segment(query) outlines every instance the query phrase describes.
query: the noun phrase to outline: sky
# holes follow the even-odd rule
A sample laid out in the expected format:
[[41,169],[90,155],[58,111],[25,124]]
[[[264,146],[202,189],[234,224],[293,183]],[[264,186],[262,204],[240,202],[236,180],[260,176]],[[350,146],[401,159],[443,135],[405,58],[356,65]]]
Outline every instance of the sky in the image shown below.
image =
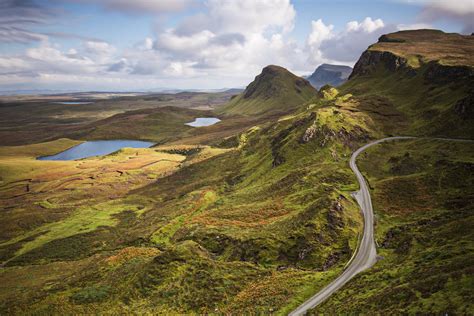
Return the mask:
[[299,75],[310,74],[321,63],[354,65],[361,53],[381,35],[399,30],[429,28],[466,34],[474,33],[474,0],[266,0],[4,0],[0,0],[0,91],[25,90],[104,91],[157,91],[161,89],[215,89],[245,87],[266,65],[273,64],[282,66]]

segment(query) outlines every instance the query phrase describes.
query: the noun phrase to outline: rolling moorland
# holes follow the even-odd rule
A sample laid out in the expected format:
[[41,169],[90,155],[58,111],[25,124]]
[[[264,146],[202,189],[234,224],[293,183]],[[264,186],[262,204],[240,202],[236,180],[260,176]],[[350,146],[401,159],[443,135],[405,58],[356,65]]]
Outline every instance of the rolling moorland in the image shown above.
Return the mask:
[[[2,227],[0,238],[0,314],[146,313],[287,314],[338,276],[355,252],[363,226],[362,214],[351,195],[359,186],[348,164],[352,152],[369,141],[393,135],[473,139],[474,37],[429,30],[388,33],[361,55],[348,81],[339,87],[325,86],[316,91],[307,81],[278,66],[268,66],[239,95],[190,93],[185,95],[130,96],[81,105],[61,105],[38,101],[6,101],[0,105],[2,123],[0,133],[0,200]],[[374,267],[358,275],[311,313],[424,313],[473,314],[473,270],[474,143],[423,138],[378,144],[359,157],[358,164],[370,187],[375,214],[375,232],[379,260]],[[143,149],[126,148],[106,156],[70,161],[38,161],[35,157],[53,154],[85,141],[95,139],[138,139],[154,141],[157,145]],[[223,120],[213,126],[193,128],[183,124],[197,117],[212,117]]]

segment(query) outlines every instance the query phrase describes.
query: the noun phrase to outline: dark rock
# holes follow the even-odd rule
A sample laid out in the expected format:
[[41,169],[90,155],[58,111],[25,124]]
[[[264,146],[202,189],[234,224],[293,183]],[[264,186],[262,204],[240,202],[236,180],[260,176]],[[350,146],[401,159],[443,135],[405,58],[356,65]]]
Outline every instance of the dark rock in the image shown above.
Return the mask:
[[460,100],[454,105],[454,112],[463,119],[473,119],[474,117],[474,94],[471,94],[467,96],[467,97]]
[[413,238],[412,234],[410,230],[407,226],[398,226],[392,228],[387,232],[384,240],[381,245],[384,248],[390,249],[394,249],[396,253],[401,255],[408,254],[412,244]]
[[428,83],[441,84],[446,84],[450,83],[454,81],[465,80],[474,80],[474,68],[467,66],[455,66],[443,65],[435,61],[431,61],[433,62],[428,63],[428,67],[424,74],[424,78]]
[[388,42],[401,43],[406,42],[405,40],[397,38],[392,38],[386,35],[383,35],[379,37],[378,42]]
[[353,70],[350,76],[349,75],[349,80],[357,76],[366,75],[370,74],[375,70],[377,65],[383,64],[385,68],[393,72],[394,72],[400,69],[406,70],[413,74],[414,69],[409,66],[407,59],[396,55],[390,52],[384,51],[378,51],[366,50],[361,56],[355,65]]
[[322,270],[325,271],[332,267],[333,266],[339,261],[340,257],[339,253],[332,253],[332,254],[328,256],[328,257],[323,265]]

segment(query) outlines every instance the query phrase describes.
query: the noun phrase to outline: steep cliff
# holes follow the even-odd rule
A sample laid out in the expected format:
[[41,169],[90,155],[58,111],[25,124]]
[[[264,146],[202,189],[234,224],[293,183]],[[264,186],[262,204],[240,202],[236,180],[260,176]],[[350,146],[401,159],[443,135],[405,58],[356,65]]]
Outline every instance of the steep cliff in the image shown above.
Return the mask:
[[469,36],[446,33],[434,30],[416,30],[414,31],[403,31],[382,36],[377,43],[369,47],[361,56],[343,89],[362,97],[377,97],[381,98],[395,109],[404,113],[407,120],[406,128],[399,130],[407,134],[440,135],[472,138],[474,134],[473,114],[474,58],[474,36]]

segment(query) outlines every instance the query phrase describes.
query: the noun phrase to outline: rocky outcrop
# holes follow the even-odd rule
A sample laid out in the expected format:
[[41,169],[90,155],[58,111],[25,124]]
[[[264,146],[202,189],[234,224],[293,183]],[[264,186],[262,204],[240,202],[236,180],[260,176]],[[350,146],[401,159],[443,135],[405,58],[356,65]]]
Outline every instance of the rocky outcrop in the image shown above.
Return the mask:
[[307,143],[316,136],[317,130],[317,126],[314,124],[312,125],[306,129],[301,139],[301,143]]
[[353,149],[357,147],[357,143],[361,141],[366,141],[369,137],[368,133],[363,129],[359,127],[355,127],[351,132],[347,131],[344,127],[337,131],[331,129],[326,126],[321,126],[315,121],[312,125],[308,127],[300,138],[299,142],[303,144],[313,141],[318,142],[319,146],[323,147],[329,142],[335,139],[340,141],[349,148]]
[[408,61],[404,58],[396,55],[390,52],[384,51],[380,51],[366,50],[361,56],[355,65],[353,70],[350,76],[349,75],[349,80],[357,76],[366,75],[370,74],[375,70],[377,66],[381,64],[387,69],[393,72],[401,69],[408,70],[413,73],[414,69],[408,65]]
[[427,68],[424,74],[425,80],[431,83],[438,84],[445,84],[460,80],[467,80],[471,81],[474,80],[474,68],[467,66],[454,66],[444,65],[434,61],[427,64]]
[[454,111],[461,119],[466,120],[470,120],[474,119],[474,94],[471,94],[466,97],[458,101],[454,106]]

